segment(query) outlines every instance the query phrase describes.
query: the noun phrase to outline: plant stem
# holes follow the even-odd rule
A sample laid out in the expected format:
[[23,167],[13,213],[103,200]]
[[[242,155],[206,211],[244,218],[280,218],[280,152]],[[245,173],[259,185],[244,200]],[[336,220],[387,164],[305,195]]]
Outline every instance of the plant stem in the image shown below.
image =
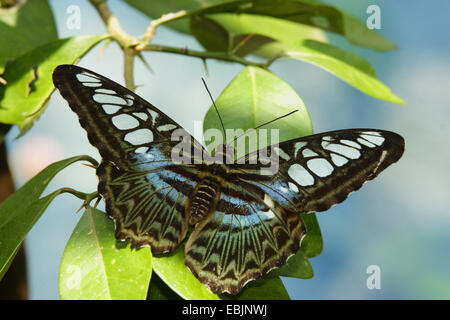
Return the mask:
[[183,55],[187,56],[200,58],[204,60],[209,59],[214,59],[224,61],[237,63],[248,66],[255,66],[265,68],[267,64],[263,63],[253,62],[225,52],[202,51],[198,51],[192,50],[185,48],[178,48],[160,45],[147,45],[141,49],[145,51],[163,52]]
[[129,48],[124,48],[124,75],[125,85],[129,90],[133,91],[136,89],[136,85],[135,85],[133,72],[134,68],[134,60],[136,53],[135,49]]
[[136,38],[129,35],[121,26],[117,18],[111,12],[105,0],[89,0],[90,2],[95,8],[105,24],[108,31],[111,35],[113,39],[117,41],[124,51],[124,72],[125,84],[128,89],[134,91],[136,87],[134,83],[133,71],[134,65],[134,58],[137,52],[134,48],[141,42]]
[[121,26],[116,16],[112,14],[105,0],[89,0],[96,10],[105,24],[108,31],[112,36],[123,48],[133,47],[140,43],[138,39],[134,37],[129,35]]
[[182,10],[175,13],[170,13],[162,15],[160,18],[151,21],[150,25],[149,26],[146,30],[142,38],[142,42],[138,45],[137,50],[141,51],[146,45],[150,43],[155,33],[157,27],[162,24],[188,16],[188,13],[184,10]]
[[269,64],[249,61],[229,52],[215,52],[190,50],[186,48],[178,48],[160,45],[151,45],[150,43],[158,26],[165,23],[190,16],[195,14],[195,11],[188,12],[183,10],[175,13],[166,14],[157,19],[153,20],[150,25],[146,30],[141,41],[134,37],[129,35],[120,25],[118,20],[111,12],[105,0],[89,0],[101,17],[113,39],[117,41],[124,51],[124,72],[125,84],[128,89],[134,91],[136,87],[134,81],[133,71],[134,67],[134,57],[144,51],[150,51],[163,52],[183,55],[202,59],[204,63],[208,59],[213,59],[222,61],[238,63],[247,66],[254,66],[263,68],[267,68]]

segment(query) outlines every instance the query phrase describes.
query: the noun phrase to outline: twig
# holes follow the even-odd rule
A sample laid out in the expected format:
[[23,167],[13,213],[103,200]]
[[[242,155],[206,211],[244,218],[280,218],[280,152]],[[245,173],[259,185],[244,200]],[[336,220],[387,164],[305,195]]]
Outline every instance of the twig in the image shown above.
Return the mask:
[[82,200],[84,200],[83,203],[77,211],[78,212],[83,208],[87,208],[92,200],[97,199],[96,203],[94,207],[96,207],[99,201],[100,196],[101,197],[97,191],[88,194],[71,188],[63,188],[59,189],[60,194],[61,193],[69,193],[78,198]]
[[117,18],[111,12],[107,5],[105,0],[89,0],[90,2],[95,8],[105,24],[108,31],[111,35],[113,39],[117,41],[124,51],[124,72],[125,84],[127,88],[133,91],[136,87],[134,83],[133,69],[134,67],[134,57],[138,53],[134,48],[140,43],[138,39],[134,37],[129,35],[121,26]]
[[146,30],[142,38],[142,42],[135,48],[139,51],[143,50],[143,49],[146,45],[150,43],[155,33],[157,27],[162,24],[165,23],[182,18],[184,18],[190,15],[191,14],[184,10],[182,10],[175,13],[170,13],[162,15],[160,18],[151,21],[150,25],[149,26]]
[[90,2],[95,8],[105,24],[108,31],[117,42],[124,48],[134,47],[139,44],[139,40],[134,37],[129,35],[121,26],[116,16],[112,14],[105,0],[89,0]]
[[208,59],[214,59],[224,61],[238,63],[247,66],[254,66],[263,68],[267,68],[270,64],[254,62],[247,60],[236,55],[232,52],[215,52],[190,50],[186,48],[177,48],[160,45],[151,45],[150,43],[155,33],[157,27],[162,24],[179,19],[188,17],[196,14],[196,10],[188,12],[183,10],[175,13],[166,14],[152,21],[143,36],[141,41],[135,37],[129,35],[120,25],[118,20],[111,12],[107,5],[105,0],[88,0],[95,8],[104,22],[108,31],[116,42],[117,41],[124,51],[124,75],[126,87],[133,91],[136,89],[133,75],[134,61],[135,55],[140,55],[141,51],[150,51],[171,53],[200,58],[204,62]]
[[190,50],[186,48],[178,48],[160,45],[153,45],[149,44],[142,48],[143,51],[163,52],[183,55],[187,56],[200,58],[204,60],[209,59],[213,59],[230,62],[233,62],[248,66],[255,66],[265,68],[267,64],[263,63],[253,62],[225,52],[201,51]]
[[124,75],[125,85],[129,90],[133,91],[137,88],[136,87],[134,80],[134,76],[133,72],[134,68],[134,60],[136,53],[135,49],[129,48],[124,48]]

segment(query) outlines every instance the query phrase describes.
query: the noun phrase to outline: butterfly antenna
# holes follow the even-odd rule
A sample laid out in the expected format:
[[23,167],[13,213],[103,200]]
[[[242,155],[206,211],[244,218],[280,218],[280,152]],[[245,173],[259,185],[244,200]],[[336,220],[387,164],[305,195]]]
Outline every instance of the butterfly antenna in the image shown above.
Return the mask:
[[203,77],[201,78],[206,89],[208,93],[216,111],[218,115],[223,131],[223,132],[225,136],[225,142],[226,140],[226,133],[224,125],[221,117],[217,107],[215,104],[214,100],[211,94],[205,81]]
[[[251,130],[255,130],[261,127],[276,121],[286,117],[300,110],[295,110],[276,118],[272,120],[257,126]],[[237,139],[243,135],[248,133],[249,132],[244,132],[244,133],[235,138],[232,142],[236,141]]]

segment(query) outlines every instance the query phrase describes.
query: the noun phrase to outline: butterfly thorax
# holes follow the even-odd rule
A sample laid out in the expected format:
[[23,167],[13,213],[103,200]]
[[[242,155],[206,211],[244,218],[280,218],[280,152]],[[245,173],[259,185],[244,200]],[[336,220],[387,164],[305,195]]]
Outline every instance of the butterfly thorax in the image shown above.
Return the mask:
[[220,196],[221,182],[225,179],[230,179],[230,170],[226,163],[232,163],[234,156],[234,149],[228,145],[219,145],[216,150],[215,157],[214,155],[215,160],[213,163],[208,165],[208,172],[196,186],[192,197],[188,207],[189,217],[189,221],[191,224],[195,224],[202,220],[207,214],[213,211]]
[[204,159],[207,164],[213,164],[211,163],[220,164],[225,164],[225,163],[229,164],[233,163],[234,159],[234,154],[235,152],[233,147],[229,145],[225,144],[219,144],[215,150],[214,156],[213,157]]

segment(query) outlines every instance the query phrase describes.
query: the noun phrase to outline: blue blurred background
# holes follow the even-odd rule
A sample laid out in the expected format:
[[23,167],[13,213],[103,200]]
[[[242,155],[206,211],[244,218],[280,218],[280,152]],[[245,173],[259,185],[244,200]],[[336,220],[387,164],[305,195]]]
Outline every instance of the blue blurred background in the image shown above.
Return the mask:
[[[318,68],[296,61],[278,61],[270,69],[292,85],[304,101],[310,113],[315,132],[354,127],[369,127],[386,129],[398,132],[406,138],[406,151],[400,162],[390,168],[377,179],[350,196],[348,200],[324,213],[317,214],[324,239],[323,253],[310,260],[315,273],[313,279],[305,280],[283,278],[285,285],[292,299],[450,299],[450,169],[449,127],[450,105],[450,40],[448,35],[450,2],[445,0],[425,1],[398,1],[324,0],[366,21],[366,8],[373,3],[381,7],[382,30],[377,31],[394,42],[399,49],[393,52],[381,53],[355,47],[336,36],[330,36],[331,41],[362,56],[371,62],[381,80],[406,102],[406,107],[372,99]],[[23,138],[15,140],[18,130],[12,130],[7,138],[10,164],[17,188],[48,163],[75,155],[86,154],[100,158],[96,149],[91,146],[75,115],[55,92],[44,115]],[[137,93],[157,106],[193,133],[195,121],[202,121],[210,102],[200,80],[204,73],[202,62],[198,59],[162,53],[144,53],[155,73],[150,73],[140,61],[136,61],[135,80],[139,86]],[[82,202],[67,194],[56,199],[26,238],[30,299],[58,299],[58,270],[64,247],[81,215],[75,213]],[[50,4],[55,14],[60,37],[105,32],[104,25],[87,1],[51,0]],[[80,61],[79,65],[89,68],[123,84],[122,54],[116,44],[110,44],[102,55],[100,44]],[[65,186],[88,192],[96,190],[97,179],[93,170],[77,163],[60,173],[50,185],[48,191]],[[120,1],[108,1],[112,10],[129,34],[141,35],[149,23],[150,19]],[[215,97],[243,67],[239,65],[210,61],[208,83]],[[163,27],[158,30],[154,43],[201,49],[192,38]],[[66,27],[67,7],[75,3],[81,7],[81,30],[70,30]],[[381,269],[381,289],[368,290],[366,268],[375,264]]]

